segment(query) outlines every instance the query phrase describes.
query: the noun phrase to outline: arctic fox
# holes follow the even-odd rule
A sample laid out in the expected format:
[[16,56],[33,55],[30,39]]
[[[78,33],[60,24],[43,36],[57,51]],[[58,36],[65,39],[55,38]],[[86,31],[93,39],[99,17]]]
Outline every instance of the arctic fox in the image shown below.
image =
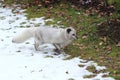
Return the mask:
[[60,50],[60,49],[65,47],[69,44],[75,39],[77,39],[76,32],[76,30],[74,28],[70,27],[64,29],[62,28],[56,28],[42,27],[31,27],[33,28],[28,28],[25,30],[20,34],[15,36],[12,41],[14,43],[21,43],[32,37],[33,37],[35,42],[34,46],[37,51],[40,44],[49,43],[54,45],[56,49],[56,50]]

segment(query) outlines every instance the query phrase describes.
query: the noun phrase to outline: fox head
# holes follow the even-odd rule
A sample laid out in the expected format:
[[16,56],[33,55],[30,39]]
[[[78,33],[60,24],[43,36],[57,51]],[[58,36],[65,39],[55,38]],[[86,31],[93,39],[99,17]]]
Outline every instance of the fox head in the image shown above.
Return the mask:
[[75,28],[70,27],[66,28],[66,38],[72,40],[77,39],[76,30],[74,29]]

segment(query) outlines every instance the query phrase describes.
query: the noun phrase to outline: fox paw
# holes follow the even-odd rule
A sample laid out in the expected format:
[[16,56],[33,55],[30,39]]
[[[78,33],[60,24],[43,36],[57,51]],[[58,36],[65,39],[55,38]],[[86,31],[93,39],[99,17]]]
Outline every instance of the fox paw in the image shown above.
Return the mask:
[[54,54],[57,55],[61,54],[61,50],[57,49],[54,49],[55,54],[54,52]]

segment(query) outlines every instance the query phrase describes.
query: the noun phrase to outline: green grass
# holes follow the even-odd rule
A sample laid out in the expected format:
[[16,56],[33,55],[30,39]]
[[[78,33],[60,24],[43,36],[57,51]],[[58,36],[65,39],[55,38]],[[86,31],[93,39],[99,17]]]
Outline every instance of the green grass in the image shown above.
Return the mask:
[[[69,46],[65,49],[64,49],[66,53],[72,55],[67,59],[72,59],[70,58],[81,56],[81,58],[90,60],[94,60],[94,61],[98,62],[99,65],[105,66],[109,69],[106,70],[110,71],[110,76],[112,76],[117,79],[120,78],[119,76],[120,74],[120,70],[119,61],[120,61],[119,57],[120,53],[119,54],[120,48],[120,47],[116,47],[114,43],[109,40],[109,38],[108,37],[106,42],[103,42],[97,34],[96,31],[97,30],[96,25],[101,22],[106,21],[107,18],[105,17],[98,18],[97,15],[92,16],[88,16],[84,15],[84,12],[81,8],[80,12],[78,12],[74,9],[72,8],[68,8],[68,5],[61,3],[60,5],[56,5],[51,9],[46,8],[42,8],[39,10],[33,13],[33,12],[35,9],[34,7],[30,8],[25,12],[28,13],[27,17],[30,18],[42,17],[43,15],[45,18],[46,19],[53,19],[53,21],[50,21],[46,22],[46,25],[50,25],[52,24],[58,26],[58,25],[61,26],[67,27],[72,26],[77,30],[77,34],[79,38],[79,39],[75,41]],[[109,51],[105,49],[106,45],[107,44],[113,49]],[[60,7],[61,4],[65,6]],[[100,45],[101,41],[103,43]],[[85,38],[82,37],[85,36]],[[81,14],[78,14],[79,13]]]
[[45,16],[45,12],[48,10],[46,8],[42,8],[38,11],[36,11],[36,8],[38,7],[31,7],[27,9],[26,12],[27,13],[29,14],[27,15],[26,15],[28,19],[33,18],[41,17]]

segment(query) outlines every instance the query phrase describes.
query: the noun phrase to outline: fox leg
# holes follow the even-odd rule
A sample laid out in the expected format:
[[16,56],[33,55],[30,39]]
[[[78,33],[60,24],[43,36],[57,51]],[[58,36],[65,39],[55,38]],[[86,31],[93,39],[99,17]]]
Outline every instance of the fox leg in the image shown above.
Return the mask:
[[58,44],[53,44],[56,49],[60,50],[60,45]]
[[61,46],[58,44],[53,44],[55,47],[54,51],[58,53],[59,55],[61,52]]
[[38,51],[38,48],[40,44],[40,42],[36,41],[35,42],[34,46],[36,51]]

